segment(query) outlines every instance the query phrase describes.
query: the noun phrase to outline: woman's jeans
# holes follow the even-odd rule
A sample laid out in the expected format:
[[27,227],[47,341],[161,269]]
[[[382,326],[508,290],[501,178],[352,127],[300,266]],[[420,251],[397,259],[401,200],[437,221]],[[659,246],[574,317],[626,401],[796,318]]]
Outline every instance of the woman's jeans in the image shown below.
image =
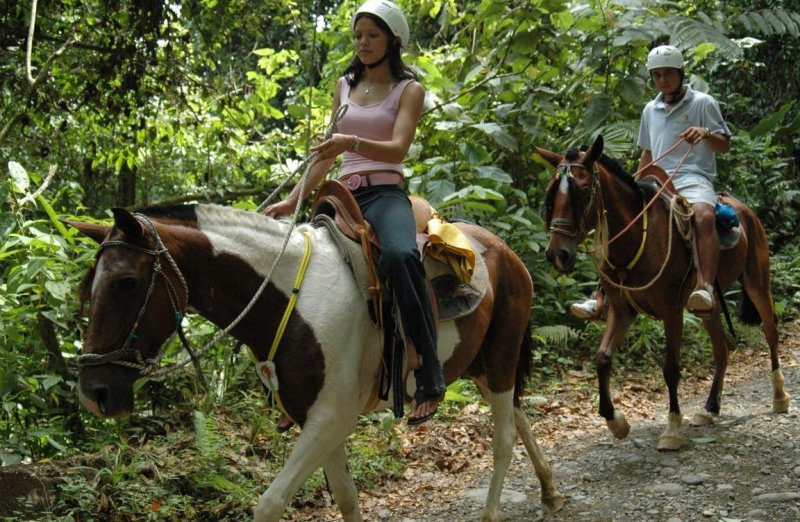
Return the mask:
[[416,226],[410,201],[402,188],[390,185],[361,188],[353,193],[365,218],[371,225],[380,241],[380,254],[378,265],[393,292],[402,320],[404,334],[411,339],[422,359],[422,385],[426,397],[442,395],[446,389],[442,368],[437,355],[436,326],[425,278],[425,272],[416,243]]

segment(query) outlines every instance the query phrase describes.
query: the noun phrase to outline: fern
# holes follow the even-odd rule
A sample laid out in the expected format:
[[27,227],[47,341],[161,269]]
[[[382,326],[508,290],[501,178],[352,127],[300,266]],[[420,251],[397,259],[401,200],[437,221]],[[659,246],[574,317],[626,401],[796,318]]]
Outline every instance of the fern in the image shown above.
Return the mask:
[[202,461],[207,464],[211,463],[220,453],[219,451],[221,440],[214,424],[213,418],[209,418],[202,411],[195,411],[193,416],[195,432],[195,439],[197,450]]
[[533,334],[541,340],[545,344],[555,344],[565,346],[572,340],[578,337],[578,332],[572,328],[565,325],[546,325],[534,329]]

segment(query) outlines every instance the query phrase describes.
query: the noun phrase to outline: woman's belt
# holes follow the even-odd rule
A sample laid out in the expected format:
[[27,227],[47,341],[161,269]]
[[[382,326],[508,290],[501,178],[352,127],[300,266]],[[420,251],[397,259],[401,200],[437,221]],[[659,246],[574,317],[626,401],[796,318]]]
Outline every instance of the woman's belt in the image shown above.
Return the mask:
[[339,179],[345,187],[347,187],[350,191],[354,191],[362,187],[368,186],[387,185],[392,185],[403,186],[403,176],[398,173],[379,172],[362,175],[354,174]]

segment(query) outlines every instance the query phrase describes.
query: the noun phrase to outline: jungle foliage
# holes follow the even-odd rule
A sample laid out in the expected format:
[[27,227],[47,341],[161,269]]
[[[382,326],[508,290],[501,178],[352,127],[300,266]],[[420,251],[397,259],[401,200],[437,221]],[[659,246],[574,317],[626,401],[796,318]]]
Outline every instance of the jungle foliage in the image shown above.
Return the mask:
[[[292,172],[327,124],[333,85],[351,56],[350,15],[359,3],[354,0],[28,0],[0,5],[0,285],[0,455],[4,464],[91,449],[120,438],[120,424],[95,420],[79,410],[70,360],[80,350],[81,317],[75,291],[93,256],[94,246],[63,226],[58,218],[74,215],[104,219],[108,208],[197,201],[230,204],[253,209]],[[800,223],[798,168],[800,149],[800,12],[793,3],[776,0],[585,0],[399,0],[409,16],[414,41],[406,59],[417,69],[428,94],[426,109],[407,166],[412,190],[425,195],[444,216],[475,221],[500,234],[523,259],[534,279],[535,372],[545,379],[591,356],[598,332],[568,317],[567,303],[589,293],[595,281],[594,268],[586,255],[574,275],[557,275],[544,260],[543,188],[552,171],[532,153],[534,144],[560,152],[604,134],[607,151],[634,172],[638,157],[635,140],[640,110],[654,93],[643,63],[652,44],[669,42],[684,48],[693,85],[716,96],[735,135],[731,152],[719,158],[719,185],[751,205],[768,228],[773,249],[775,297],[782,319],[796,314],[800,303],[797,230]],[[232,341],[222,340],[203,364],[213,390],[200,402],[191,373],[170,376],[162,383],[142,382],[140,400],[154,404],[186,399],[201,410],[255,387],[246,358],[235,355]],[[218,441],[207,418],[195,417],[201,456]],[[657,327],[646,324],[630,348],[659,345]],[[193,316],[188,327],[198,344],[211,336],[214,328]],[[176,345],[167,351],[169,361],[180,355]],[[214,466],[210,456],[198,466]]]

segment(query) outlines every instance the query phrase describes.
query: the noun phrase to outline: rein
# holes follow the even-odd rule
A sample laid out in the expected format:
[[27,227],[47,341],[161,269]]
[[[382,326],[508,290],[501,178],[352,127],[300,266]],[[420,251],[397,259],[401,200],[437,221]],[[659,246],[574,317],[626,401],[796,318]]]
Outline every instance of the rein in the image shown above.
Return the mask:
[[[681,159],[676,167],[659,189],[650,201],[644,207],[640,213],[635,216],[627,226],[607,242],[606,246],[614,242],[622,235],[639,219],[643,216],[665,189],[684,163],[688,156],[694,148],[694,144],[690,144],[688,149]],[[641,168],[632,175],[634,178],[645,170],[670,153],[681,144],[686,141],[685,138],[681,138],[669,149],[648,164]]]
[[[639,219],[643,219],[643,231],[641,245],[632,261],[626,266],[625,270],[629,271],[636,265],[644,251],[647,234],[647,212],[659,197],[677,173],[693,149],[695,144],[689,144],[689,148],[667,179],[652,198],[634,218],[619,232],[606,242],[602,241],[602,229],[605,228],[601,224],[597,233],[597,243],[605,261],[614,271],[618,268],[608,259],[607,253],[610,245],[630,229]],[[671,256],[673,244],[672,240],[673,228],[672,224],[675,219],[675,214],[680,212],[676,209],[679,196],[675,195],[670,201],[669,209],[668,230],[668,249],[663,262],[657,274],[645,285],[637,287],[633,287],[618,283],[601,270],[594,256],[592,258],[598,272],[604,280],[614,287],[627,292],[647,290],[662,276]],[[681,138],[669,149],[633,174],[633,178],[673,151],[681,144],[687,140]],[[686,214],[681,214],[683,218],[691,216],[691,210]],[[598,222],[603,222],[598,214]],[[633,300],[628,296],[629,301]]]

